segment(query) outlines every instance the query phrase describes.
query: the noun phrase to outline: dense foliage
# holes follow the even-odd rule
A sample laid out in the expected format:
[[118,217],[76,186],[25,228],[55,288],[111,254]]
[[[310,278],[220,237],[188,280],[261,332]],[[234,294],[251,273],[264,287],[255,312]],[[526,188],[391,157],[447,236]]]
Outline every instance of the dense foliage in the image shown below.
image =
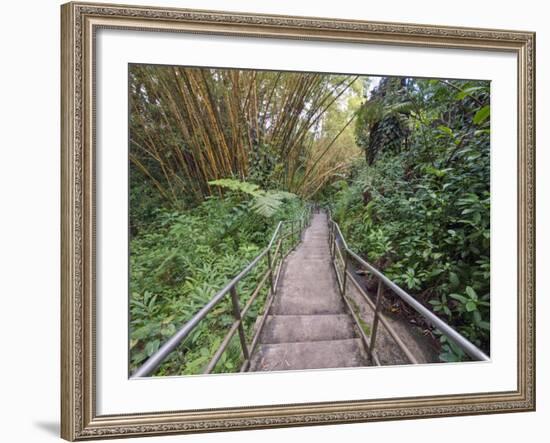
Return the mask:
[[[489,352],[490,248],[490,175],[489,86],[487,82],[450,82],[439,80],[420,80],[388,78],[383,80],[364,104],[356,128],[357,139],[364,149],[366,160],[357,163],[347,179],[335,182],[328,198],[351,245],[379,266],[392,279],[417,297],[477,345]],[[462,352],[443,338],[441,359],[455,361],[465,357]]]
[[[273,216],[268,218],[253,210],[254,201],[237,191],[222,198],[214,197],[208,199],[194,209],[183,211],[161,209],[155,215],[155,221],[131,241],[131,273],[130,288],[131,372],[158,349],[160,345],[176,332],[176,327],[184,324],[232,278],[254,258],[268,242],[278,221],[295,217],[302,209],[302,203],[294,198],[287,199]],[[158,375],[192,374],[199,373],[215,352],[234,319],[228,296],[157,371]],[[239,345],[236,341],[224,355],[217,367],[217,371],[235,371],[241,358]],[[239,286],[241,302],[245,303],[257,281],[258,276],[265,271],[266,265],[264,260]],[[254,303],[247,317],[247,331],[251,332],[250,326],[263,306],[263,297]]]
[[[363,86],[358,76],[133,65],[130,69],[130,262],[131,372],[143,362],[237,273],[260,252],[269,240],[278,221],[295,217],[301,212],[305,200],[347,167],[360,152],[354,141],[353,125]],[[158,375],[200,373],[217,348],[233,319],[228,299],[223,301],[157,371]],[[215,371],[235,371],[241,357],[238,343],[231,344]],[[245,303],[257,278],[266,269],[263,262],[239,287],[241,303]],[[261,298],[250,311],[246,323],[248,331],[263,305]]]
[[[331,207],[351,247],[379,267],[383,272],[481,348],[489,353],[490,281],[490,129],[489,82],[383,77],[372,87],[373,78],[355,76],[133,65],[130,71],[130,372],[134,371],[266,246],[279,220],[296,218],[310,198]],[[155,375],[200,374],[234,321],[227,296],[159,368]],[[237,335],[215,369],[216,373],[237,371],[242,359]],[[266,265],[264,261],[238,286],[241,303],[245,303]],[[455,361],[467,358],[451,343],[441,336],[441,361]],[[249,336],[266,295],[264,290],[244,321]]]

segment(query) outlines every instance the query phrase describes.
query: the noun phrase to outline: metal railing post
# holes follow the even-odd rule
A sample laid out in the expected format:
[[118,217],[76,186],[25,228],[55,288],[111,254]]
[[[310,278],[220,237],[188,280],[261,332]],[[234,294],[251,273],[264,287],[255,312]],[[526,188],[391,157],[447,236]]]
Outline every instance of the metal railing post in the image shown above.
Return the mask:
[[346,291],[347,275],[348,262],[349,260],[348,256],[348,252],[344,247],[343,251],[344,259],[343,273],[342,282],[342,296],[345,296]]
[[282,267],[282,262],[284,259],[284,247],[285,235],[286,235],[282,229],[281,231],[281,242],[279,250],[280,254],[281,265]]
[[270,283],[271,291],[272,295],[275,291],[274,284],[273,270],[273,266],[271,254],[271,249],[269,249],[267,253],[268,266],[270,275]]
[[240,340],[244,358],[248,360],[250,356],[246,342],[246,337],[241,316],[241,314],[236,286],[235,285],[231,287],[230,292],[232,301],[233,309],[233,313],[235,320],[240,322],[238,327],[239,335]]
[[334,223],[331,224],[332,236],[332,241],[330,249],[331,259],[334,260],[335,258],[336,239],[336,234],[335,230]]
[[382,299],[384,294],[384,285],[381,279],[378,279],[378,286],[376,300],[376,304],[374,318],[372,327],[371,338],[369,348],[371,355],[374,351],[375,341],[376,339],[380,312],[382,303]]

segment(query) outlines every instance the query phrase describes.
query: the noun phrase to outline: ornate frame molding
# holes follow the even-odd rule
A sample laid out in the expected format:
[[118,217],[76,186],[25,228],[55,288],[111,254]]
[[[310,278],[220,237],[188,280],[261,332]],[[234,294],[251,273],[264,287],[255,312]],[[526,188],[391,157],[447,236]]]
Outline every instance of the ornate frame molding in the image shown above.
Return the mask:
[[[298,17],[81,3],[68,3],[61,7],[62,25],[62,116],[61,138],[62,142],[62,217],[61,384],[61,437],[72,441],[98,438],[326,424],[523,411],[533,411],[535,407],[535,33],[510,31]],[[411,398],[236,408],[109,416],[96,416],[95,409],[94,331],[95,327],[95,260],[94,111],[94,31],[100,27],[165,32],[183,32],[262,37],[474,49],[514,52],[518,58],[518,372],[518,389],[512,392]]]

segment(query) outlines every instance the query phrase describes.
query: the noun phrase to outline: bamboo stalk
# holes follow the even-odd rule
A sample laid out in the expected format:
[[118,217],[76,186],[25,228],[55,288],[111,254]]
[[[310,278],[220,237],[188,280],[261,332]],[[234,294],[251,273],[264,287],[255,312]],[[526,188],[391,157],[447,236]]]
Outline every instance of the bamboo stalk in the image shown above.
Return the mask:
[[338,105],[338,99],[357,81],[357,76],[334,76],[322,74],[245,71],[230,69],[207,69],[134,65],[131,69],[131,162],[158,189],[161,196],[174,205],[183,194],[191,193],[198,200],[215,192],[222,192],[218,186],[215,191],[207,184],[210,180],[223,177],[248,178],[252,151],[264,145],[270,146],[280,167],[272,172],[272,180],[278,181],[280,187],[305,195],[310,195],[320,189],[336,172],[349,165],[341,159],[346,153],[342,147],[331,149],[352,121],[348,121],[327,145],[323,142],[324,120],[330,108]]

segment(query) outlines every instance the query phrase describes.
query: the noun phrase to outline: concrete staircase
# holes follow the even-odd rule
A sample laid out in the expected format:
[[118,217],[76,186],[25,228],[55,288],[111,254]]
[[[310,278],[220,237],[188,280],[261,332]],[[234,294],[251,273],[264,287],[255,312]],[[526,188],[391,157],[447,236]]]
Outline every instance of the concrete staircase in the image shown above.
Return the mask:
[[340,295],[331,262],[328,244],[328,230],[326,214],[318,213],[313,216],[311,226],[305,230],[303,240],[296,249],[286,259],[283,271],[274,301],[267,318],[257,347],[251,358],[250,371],[265,371],[368,366],[368,358],[353,321]]

